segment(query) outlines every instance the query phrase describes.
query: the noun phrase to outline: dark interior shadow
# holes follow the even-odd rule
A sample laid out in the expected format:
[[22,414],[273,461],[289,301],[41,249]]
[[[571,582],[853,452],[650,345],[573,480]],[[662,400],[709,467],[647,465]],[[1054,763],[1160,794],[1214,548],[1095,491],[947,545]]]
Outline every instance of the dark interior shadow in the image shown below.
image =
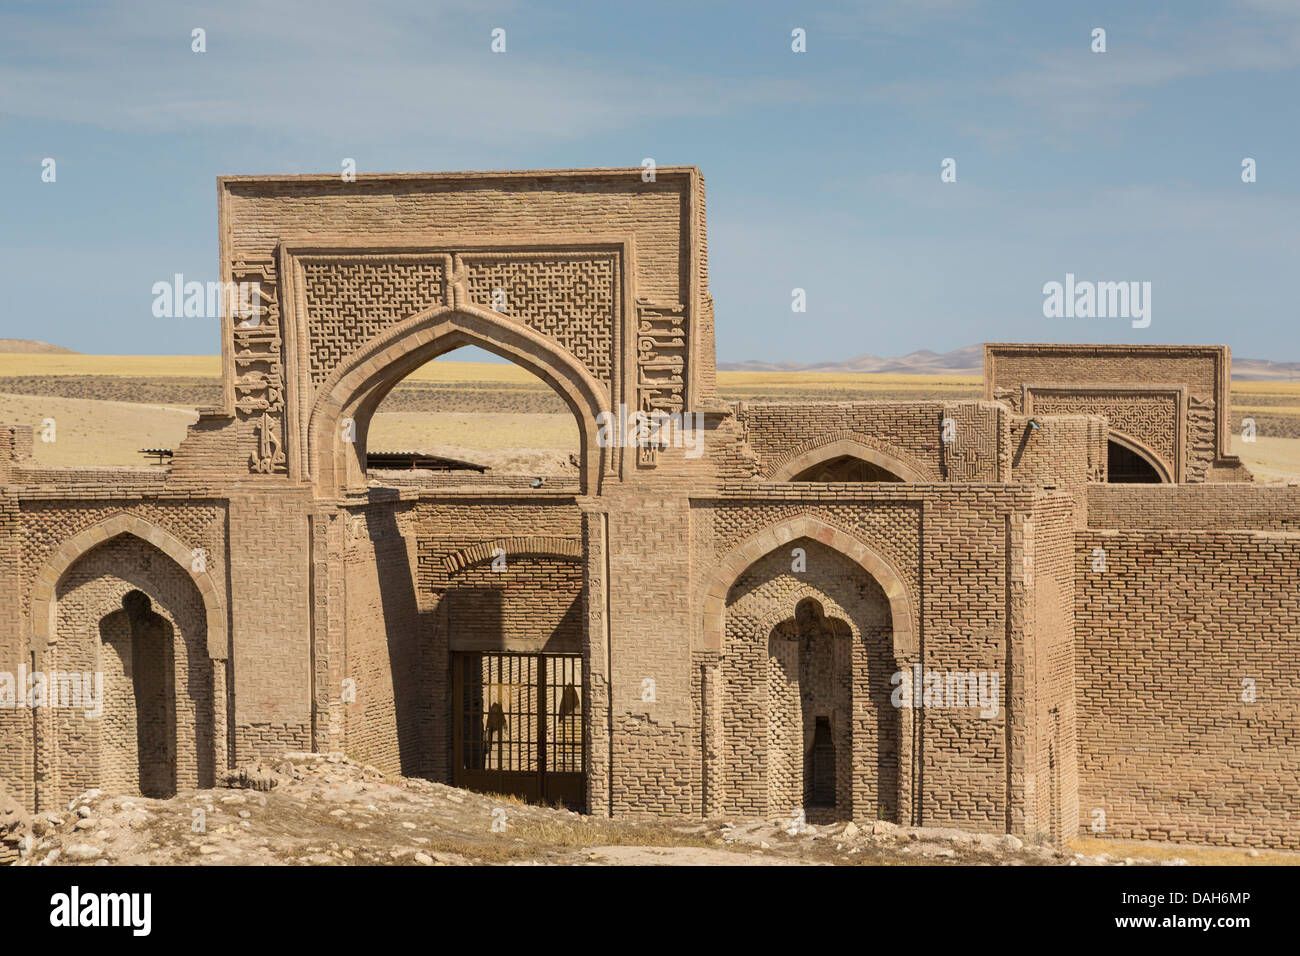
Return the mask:
[[900,757],[900,711],[892,702],[893,685],[891,680],[898,667],[893,658],[893,629],[886,610],[887,620],[883,626],[864,629],[862,637],[867,646],[867,663],[869,696],[876,715],[877,735],[877,782],[878,818],[890,822],[899,822],[898,789]]
[[[174,630],[168,621],[153,611],[150,599],[142,591],[134,590],[123,597],[123,608],[104,617],[99,624],[101,643],[119,645],[119,653],[131,661],[131,685],[135,703],[135,740],[140,794],[147,797],[169,798],[177,792],[177,740],[175,699]],[[129,643],[129,649],[120,648],[123,638]]]
[[[393,694],[400,771],[405,776],[430,777],[436,774],[436,756],[432,745],[440,702],[449,696],[449,662],[432,660],[429,636],[433,633],[432,614],[420,611],[416,581],[411,572],[412,562],[405,538],[401,536],[395,512],[390,508],[375,508],[368,515],[374,559],[379,570],[378,579]],[[434,668],[442,668],[441,681],[437,679]]]

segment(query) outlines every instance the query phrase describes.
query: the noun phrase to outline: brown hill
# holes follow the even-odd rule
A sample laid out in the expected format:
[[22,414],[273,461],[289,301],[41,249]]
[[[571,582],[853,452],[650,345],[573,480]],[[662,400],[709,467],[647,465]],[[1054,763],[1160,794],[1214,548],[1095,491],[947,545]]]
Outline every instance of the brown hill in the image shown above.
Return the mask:
[[921,374],[978,375],[982,373],[983,345],[974,345],[941,354],[928,350],[921,350],[899,358],[887,358],[866,354],[840,361],[807,364],[789,363],[767,363],[758,361],[717,363],[719,371],[790,372],[804,371],[834,373]]
[[0,353],[47,354],[78,354],[71,350],[63,347],[32,340],[5,338],[0,338]]
[[[899,358],[884,358],[867,354],[835,362],[803,364],[789,362],[771,363],[757,361],[735,362],[718,362],[718,371],[775,372],[796,372],[913,374],[982,375],[983,345],[973,345],[939,355],[931,350],[921,350]],[[1282,362],[1234,357],[1232,365],[1232,379],[1238,381],[1300,381],[1300,362]]]

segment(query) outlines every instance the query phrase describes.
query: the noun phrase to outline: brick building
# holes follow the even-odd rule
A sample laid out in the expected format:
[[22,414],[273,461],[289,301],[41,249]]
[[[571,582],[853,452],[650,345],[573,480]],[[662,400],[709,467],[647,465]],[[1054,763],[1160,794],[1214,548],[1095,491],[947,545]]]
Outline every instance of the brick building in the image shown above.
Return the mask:
[[[0,673],[102,673],[103,714],[62,706],[0,706],[0,783],[29,808],[49,808],[94,785],[159,795],[211,783],[219,770],[292,750],[335,750],[410,775],[582,805],[595,814],[746,814],[871,819],[1065,838],[1101,819],[1110,836],[1300,848],[1300,487],[1259,485],[1229,452],[1229,352],[1221,347],[986,346],[983,401],[728,404],[717,400],[702,177],[691,167],[638,170],[223,178],[218,183],[222,281],[257,284],[257,310],[223,319],[223,401],[202,412],[167,469],[45,469],[31,462],[31,427],[0,427]],[[425,362],[464,344],[490,350],[543,378],[572,410],[582,439],[574,474],[531,483],[474,471],[367,473],[370,416],[393,387]],[[636,414],[688,415],[701,442],[636,438]]]

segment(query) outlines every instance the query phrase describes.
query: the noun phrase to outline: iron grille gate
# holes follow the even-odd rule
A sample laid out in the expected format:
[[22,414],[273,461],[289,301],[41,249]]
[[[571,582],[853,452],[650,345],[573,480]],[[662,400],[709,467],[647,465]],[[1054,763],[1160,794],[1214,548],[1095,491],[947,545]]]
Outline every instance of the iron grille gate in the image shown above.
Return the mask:
[[537,802],[560,803],[579,809],[584,803],[583,704],[580,655],[454,653],[454,783],[467,789],[512,795]]

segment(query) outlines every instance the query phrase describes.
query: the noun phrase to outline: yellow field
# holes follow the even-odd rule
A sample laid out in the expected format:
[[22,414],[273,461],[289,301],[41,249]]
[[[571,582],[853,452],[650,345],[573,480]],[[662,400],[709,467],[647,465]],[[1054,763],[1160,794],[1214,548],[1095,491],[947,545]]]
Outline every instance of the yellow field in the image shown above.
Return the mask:
[[973,390],[982,391],[982,377],[975,376],[883,374],[868,373],[736,372],[720,371],[717,376],[720,391],[751,389],[786,389],[803,392],[811,388],[837,390],[860,388],[886,391],[892,388],[913,388],[948,389],[965,392]]
[[1231,437],[1232,453],[1240,457],[1258,481],[1271,482],[1300,482],[1300,439],[1259,437],[1252,443],[1244,442],[1238,432]]
[[[183,404],[192,400],[196,381],[211,393],[219,383],[221,362],[219,356],[118,356],[0,353],[0,380],[11,380],[12,394],[0,381],[0,422],[36,424],[49,417],[57,421],[57,442],[35,444],[36,461],[53,465],[136,465],[148,463],[137,451],[145,447],[176,447],[197,415]],[[513,470],[562,470],[578,445],[575,421],[566,414],[492,411],[502,395],[521,400],[509,407],[527,409],[547,386],[526,370],[507,363],[455,362],[444,359],[426,364],[411,375],[403,385],[445,387],[439,394],[465,395],[464,411],[431,411],[394,402],[375,417],[369,445],[373,450],[411,450],[463,458]],[[979,376],[768,372],[719,372],[717,389],[724,400],[806,401],[977,398],[983,394]],[[1262,481],[1300,481],[1300,382],[1234,382],[1233,387],[1233,449]],[[1241,441],[1241,418],[1255,419],[1259,437],[1253,444]],[[93,391],[72,389],[83,397],[54,397],[82,381],[95,383]],[[148,395],[154,404],[119,400]],[[457,385],[473,386],[473,390],[445,389]]]
[[570,415],[482,413],[379,413],[375,414],[369,433],[368,445],[371,450],[414,451],[471,461],[504,473],[555,474],[576,473],[567,456],[580,450],[577,421]]
[[[0,353],[0,378],[22,376],[100,375],[137,378],[180,377],[203,377],[219,379],[221,375],[221,360],[219,356],[122,356]],[[452,383],[475,381],[528,385],[536,384],[540,381],[529,372],[515,365],[503,363],[460,363],[435,360],[416,370],[407,380],[411,382]]]
[[37,463],[49,466],[137,466],[149,464],[150,460],[139,454],[138,449],[153,447],[175,448],[184,437],[188,426],[198,420],[193,409],[122,402],[0,394],[0,422],[40,425],[48,418],[54,421],[53,442],[44,442],[38,429],[32,452]]
[[127,356],[0,353],[0,377],[23,376],[86,375],[103,375],[131,377],[163,377],[174,376],[219,378],[221,374],[221,360],[219,356]]

